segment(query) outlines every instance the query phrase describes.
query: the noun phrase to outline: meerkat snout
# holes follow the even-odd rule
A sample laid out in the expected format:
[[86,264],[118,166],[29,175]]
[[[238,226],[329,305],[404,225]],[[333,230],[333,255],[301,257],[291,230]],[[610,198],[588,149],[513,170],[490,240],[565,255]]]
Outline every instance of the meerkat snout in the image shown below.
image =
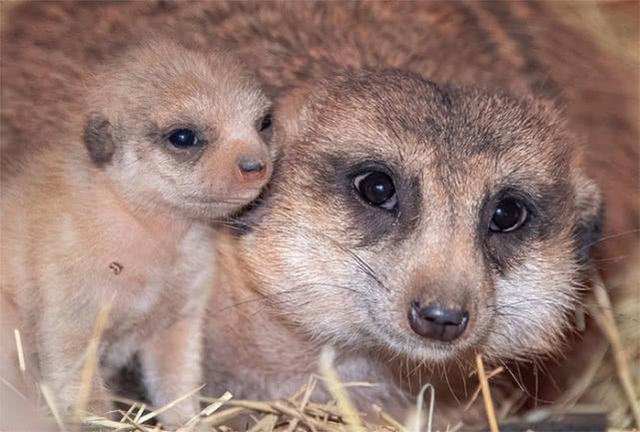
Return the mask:
[[423,306],[420,302],[414,301],[411,305],[408,314],[408,318],[411,329],[420,336],[445,342],[450,342],[460,337],[466,329],[469,318],[469,312],[461,308],[449,308],[437,303],[433,303]]
[[238,162],[238,166],[240,170],[242,175],[247,176],[258,174],[264,171],[265,166],[264,162],[258,159],[254,159],[249,157],[241,157]]
[[246,187],[253,184],[257,190],[261,190],[267,181],[271,176],[272,169],[268,157],[242,156],[237,160],[237,165],[239,177],[239,182]]
[[261,142],[257,142],[251,144],[237,145],[237,152],[238,156],[236,157],[235,164],[237,179],[244,187],[248,187],[253,183],[258,188],[262,188],[271,175],[272,169],[271,158],[265,145]]
[[241,151],[236,163],[239,170],[240,178],[241,182],[255,182],[259,184],[261,188],[271,175],[272,171],[271,157],[265,144],[269,143],[271,138],[272,118],[272,113],[267,113],[260,121],[259,131],[261,135],[261,141],[256,145],[255,143],[243,152]]

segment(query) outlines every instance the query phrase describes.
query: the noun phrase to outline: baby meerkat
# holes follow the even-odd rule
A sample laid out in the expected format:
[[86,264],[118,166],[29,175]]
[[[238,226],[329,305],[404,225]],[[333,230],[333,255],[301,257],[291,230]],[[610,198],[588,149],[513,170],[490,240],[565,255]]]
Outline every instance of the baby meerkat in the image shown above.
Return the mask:
[[[234,58],[223,52],[201,54],[164,42],[154,42],[132,50],[90,78],[86,103],[68,128],[50,132],[50,143],[28,143],[28,153],[12,165],[12,177],[3,179],[2,210],[2,295],[3,317],[15,315],[14,326],[21,331],[28,356],[39,369],[40,378],[53,390],[60,411],[68,415],[76,402],[85,353],[99,309],[111,303],[110,314],[99,345],[99,370],[92,388],[91,411],[102,415],[109,407],[103,380],[138,351],[148,394],[154,406],[161,406],[195,389],[202,383],[200,370],[201,320],[215,269],[211,222],[239,210],[257,197],[271,176],[270,103],[256,81]],[[195,397],[162,414],[163,424],[179,424],[197,412]],[[3,318],[3,339],[13,337],[12,323]],[[3,371],[15,359],[4,357]]]

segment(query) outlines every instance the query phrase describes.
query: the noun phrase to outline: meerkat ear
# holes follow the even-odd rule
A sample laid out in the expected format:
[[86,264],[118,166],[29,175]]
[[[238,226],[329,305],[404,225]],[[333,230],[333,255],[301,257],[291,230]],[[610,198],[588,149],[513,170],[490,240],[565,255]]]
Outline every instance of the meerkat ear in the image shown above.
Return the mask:
[[577,214],[576,235],[579,259],[583,261],[587,261],[592,248],[598,241],[601,237],[604,223],[604,218],[605,210],[601,192],[595,182],[581,175],[576,179],[576,202]]
[[92,161],[98,165],[102,165],[110,161],[115,150],[115,142],[112,125],[104,115],[96,112],[92,112],[88,116],[84,131],[83,140]]

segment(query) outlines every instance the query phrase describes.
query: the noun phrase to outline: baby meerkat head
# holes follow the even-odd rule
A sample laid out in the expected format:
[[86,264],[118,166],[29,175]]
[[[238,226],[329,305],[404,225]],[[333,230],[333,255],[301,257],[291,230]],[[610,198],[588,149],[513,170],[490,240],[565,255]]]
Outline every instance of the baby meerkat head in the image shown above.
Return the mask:
[[223,52],[199,53],[168,43],[155,42],[127,53],[94,78],[88,102],[91,112],[85,120],[84,141],[92,162],[105,171],[123,194],[139,206],[161,206],[179,209],[195,217],[214,217],[229,214],[255,199],[269,178],[272,172],[270,103],[253,77],[230,55]]
[[284,148],[283,162],[275,174],[263,214],[243,240],[248,258],[264,284],[261,288],[280,316],[289,318],[317,339],[350,348],[384,348],[421,361],[443,361],[463,358],[477,350],[494,359],[524,358],[554,350],[568,326],[588,264],[585,253],[599,226],[600,200],[598,189],[582,175],[570,138],[558,122],[556,113],[535,102],[479,90],[437,86],[417,76],[395,70],[345,76],[292,96],[283,102],[275,135]]

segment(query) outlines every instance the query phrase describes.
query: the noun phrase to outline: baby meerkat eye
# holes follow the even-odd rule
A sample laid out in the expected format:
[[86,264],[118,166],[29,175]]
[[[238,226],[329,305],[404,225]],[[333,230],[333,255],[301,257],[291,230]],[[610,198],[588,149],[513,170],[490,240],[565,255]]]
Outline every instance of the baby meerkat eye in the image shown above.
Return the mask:
[[379,171],[366,171],[354,177],[353,184],[360,197],[369,205],[382,208],[386,210],[394,210],[398,204],[397,196],[395,186],[392,178],[386,173]]
[[512,198],[503,198],[497,205],[490,223],[490,231],[498,233],[507,233],[515,230],[521,227],[526,221],[528,217],[528,212],[526,208],[519,200]]
[[271,128],[272,124],[272,115],[273,114],[269,113],[262,118],[259,130],[261,132]]
[[184,128],[172,130],[168,138],[169,142],[176,148],[188,148],[196,146],[200,143],[194,131],[190,129]]

